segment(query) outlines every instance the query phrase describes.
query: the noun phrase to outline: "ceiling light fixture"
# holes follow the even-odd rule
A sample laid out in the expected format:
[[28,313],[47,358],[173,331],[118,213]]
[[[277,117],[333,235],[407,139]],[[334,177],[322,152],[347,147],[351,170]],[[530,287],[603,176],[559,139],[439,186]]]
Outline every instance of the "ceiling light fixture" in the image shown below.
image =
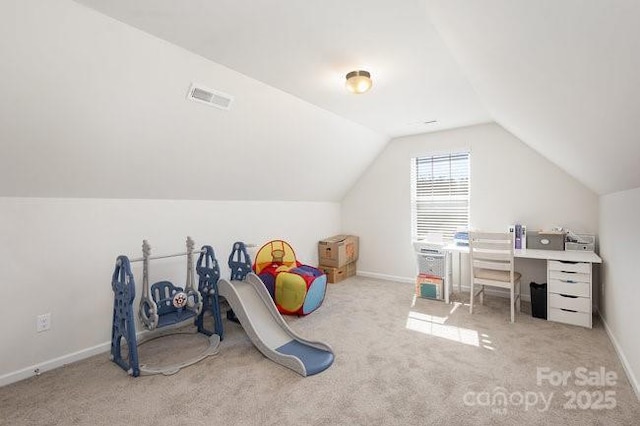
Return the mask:
[[350,91],[354,93],[359,94],[363,93],[367,91],[371,88],[372,84],[371,76],[369,72],[361,70],[349,72],[346,76],[346,88]]

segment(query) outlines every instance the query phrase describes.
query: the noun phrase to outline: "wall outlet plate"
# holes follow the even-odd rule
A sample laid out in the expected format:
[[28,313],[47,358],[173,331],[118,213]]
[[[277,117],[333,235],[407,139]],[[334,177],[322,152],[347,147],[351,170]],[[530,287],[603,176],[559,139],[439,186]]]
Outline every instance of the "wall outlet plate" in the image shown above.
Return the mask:
[[51,313],[45,313],[47,314],[38,315],[36,321],[36,328],[37,332],[41,332],[49,330],[51,326]]

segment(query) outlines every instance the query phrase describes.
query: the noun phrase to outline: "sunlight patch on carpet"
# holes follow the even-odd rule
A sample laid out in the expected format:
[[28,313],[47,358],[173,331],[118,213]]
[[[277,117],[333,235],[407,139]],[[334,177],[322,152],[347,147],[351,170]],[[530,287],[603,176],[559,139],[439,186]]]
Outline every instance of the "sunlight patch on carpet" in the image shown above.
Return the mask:
[[410,311],[407,319],[406,328],[424,334],[442,338],[461,343],[478,347],[480,346],[480,338],[478,332],[474,330],[444,324],[449,317],[441,317]]

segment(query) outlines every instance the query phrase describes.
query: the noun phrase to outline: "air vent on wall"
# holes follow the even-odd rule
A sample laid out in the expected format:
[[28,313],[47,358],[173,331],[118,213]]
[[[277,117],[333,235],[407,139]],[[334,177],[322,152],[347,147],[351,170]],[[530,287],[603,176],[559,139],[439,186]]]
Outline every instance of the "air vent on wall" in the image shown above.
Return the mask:
[[219,91],[209,89],[200,85],[192,84],[187,95],[187,99],[188,99],[225,110],[229,110],[234,99],[232,96]]

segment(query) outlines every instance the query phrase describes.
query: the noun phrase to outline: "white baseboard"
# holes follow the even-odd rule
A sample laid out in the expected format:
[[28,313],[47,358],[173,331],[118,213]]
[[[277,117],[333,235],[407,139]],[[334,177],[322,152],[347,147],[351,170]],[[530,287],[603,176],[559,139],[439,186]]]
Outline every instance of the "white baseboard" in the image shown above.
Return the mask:
[[98,354],[104,353],[109,351],[112,343],[109,341],[95,346],[72,353],[64,355],[60,357],[27,367],[23,369],[0,376],[0,387],[29,378],[40,374]]
[[[415,277],[406,277],[396,276],[358,270],[357,275],[359,276],[397,282],[408,283],[415,283]],[[510,295],[508,291],[486,287],[486,294],[488,295],[506,298],[510,298]],[[530,295],[522,293],[521,297],[522,301],[531,302]],[[470,287],[463,285],[461,288],[462,292],[470,293]],[[453,284],[451,291],[457,290],[457,285]]]
[[603,324],[607,334],[612,343],[621,362],[624,370],[631,385],[639,401],[640,399],[640,386],[638,381],[624,353],[615,336],[602,315],[598,312]]
[[[27,367],[23,369],[0,376],[0,387],[23,380],[66,365],[103,353],[109,352],[111,348],[111,340],[79,351],[68,354]],[[144,339],[151,332],[147,330],[143,330],[136,333],[136,338],[138,342]]]

